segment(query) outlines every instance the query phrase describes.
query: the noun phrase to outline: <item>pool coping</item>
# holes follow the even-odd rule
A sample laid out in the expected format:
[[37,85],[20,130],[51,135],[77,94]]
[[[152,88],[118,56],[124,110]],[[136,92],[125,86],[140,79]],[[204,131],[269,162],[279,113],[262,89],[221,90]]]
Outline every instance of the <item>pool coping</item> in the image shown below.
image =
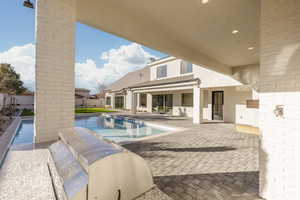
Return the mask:
[[18,129],[21,123],[22,119],[21,117],[14,117],[12,122],[9,126],[5,131],[4,133],[0,138],[0,169],[4,162],[7,154],[14,139]]

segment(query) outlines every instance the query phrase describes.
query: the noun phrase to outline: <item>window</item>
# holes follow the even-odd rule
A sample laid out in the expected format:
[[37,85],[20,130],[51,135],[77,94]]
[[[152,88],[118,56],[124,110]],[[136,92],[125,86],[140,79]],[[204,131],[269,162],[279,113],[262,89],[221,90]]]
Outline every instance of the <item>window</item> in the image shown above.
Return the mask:
[[183,93],[182,96],[182,106],[193,106],[193,93]]
[[157,78],[162,78],[167,76],[167,65],[165,65],[157,67]]
[[185,61],[182,61],[181,64],[181,74],[192,73],[193,71],[193,64],[189,62]]
[[147,95],[145,94],[140,94],[140,106],[142,107],[146,107],[147,105]]
[[111,97],[107,97],[106,100],[106,105],[111,105]]

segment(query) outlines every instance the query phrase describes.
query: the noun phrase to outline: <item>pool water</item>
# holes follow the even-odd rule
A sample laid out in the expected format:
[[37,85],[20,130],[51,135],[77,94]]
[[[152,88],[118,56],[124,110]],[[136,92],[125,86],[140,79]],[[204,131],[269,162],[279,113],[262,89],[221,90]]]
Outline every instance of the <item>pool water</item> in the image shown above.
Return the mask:
[[[146,126],[143,122],[138,122],[136,121],[118,117],[98,116],[79,116],[81,117],[76,117],[75,122],[75,126],[87,128],[94,131],[108,139],[117,142],[127,141],[136,138],[140,138],[148,136],[160,134],[166,132],[165,130],[161,130],[150,126]],[[13,144],[22,144],[33,143],[34,129],[34,124],[33,120],[23,120],[20,126],[14,139]]]

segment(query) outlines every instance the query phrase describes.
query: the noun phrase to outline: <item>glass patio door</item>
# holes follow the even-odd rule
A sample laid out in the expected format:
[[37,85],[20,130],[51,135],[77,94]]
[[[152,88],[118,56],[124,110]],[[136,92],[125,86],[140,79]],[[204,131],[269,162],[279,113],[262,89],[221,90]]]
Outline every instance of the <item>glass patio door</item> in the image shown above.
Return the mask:
[[212,120],[223,120],[223,112],[224,96],[224,92],[222,91],[213,91],[212,94]]
[[153,95],[152,104],[153,112],[164,114],[166,113],[170,113],[172,112],[173,102],[173,96],[172,94],[168,94],[166,95]]
[[115,108],[120,109],[124,109],[124,96],[116,96],[115,99]]

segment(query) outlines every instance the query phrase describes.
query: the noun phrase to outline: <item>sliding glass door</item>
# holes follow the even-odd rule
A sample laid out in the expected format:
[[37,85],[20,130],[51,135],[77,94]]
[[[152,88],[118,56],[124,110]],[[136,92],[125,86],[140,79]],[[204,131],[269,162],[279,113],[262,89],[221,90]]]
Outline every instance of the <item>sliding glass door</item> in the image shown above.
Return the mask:
[[173,95],[171,94],[167,94],[165,95],[153,95],[152,98],[152,104],[153,112],[157,113],[166,114],[164,113],[170,114],[172,113],[173,103]]

